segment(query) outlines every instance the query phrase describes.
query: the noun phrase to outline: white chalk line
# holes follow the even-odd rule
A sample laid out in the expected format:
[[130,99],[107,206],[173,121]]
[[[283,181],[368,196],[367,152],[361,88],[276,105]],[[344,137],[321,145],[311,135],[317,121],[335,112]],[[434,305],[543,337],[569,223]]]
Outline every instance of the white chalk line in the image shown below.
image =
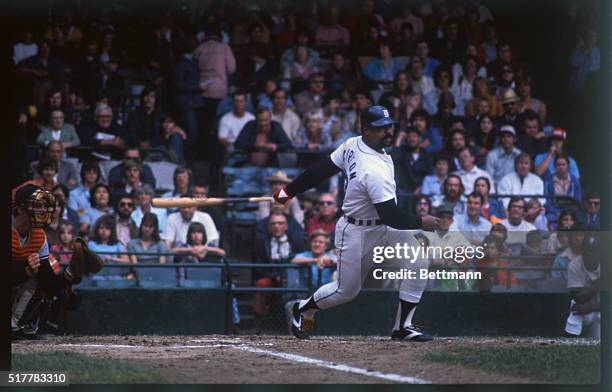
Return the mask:
[[[175,345],[163,346],[161,345],[153,346],[114,344],[74,344],[67,343],[54,345],[62,347],[101,348],[151,349],[153,348],[176,349],[197,349],[222,348],[229,348],[257,354],[262,354],[277,357],[288,361],[307,364],[343,372],[377,378],[389,381],[401,383],[420,384],[426,384],[431,383],[426,380],[414,377],[360,368],[352,366],[290,353],[266,350],[244,344],[218,344],[196,345]],[[49,347],[49,345],[27,345],[30,346],[40,346]],[[271,343],[266,345],[272,345]]]

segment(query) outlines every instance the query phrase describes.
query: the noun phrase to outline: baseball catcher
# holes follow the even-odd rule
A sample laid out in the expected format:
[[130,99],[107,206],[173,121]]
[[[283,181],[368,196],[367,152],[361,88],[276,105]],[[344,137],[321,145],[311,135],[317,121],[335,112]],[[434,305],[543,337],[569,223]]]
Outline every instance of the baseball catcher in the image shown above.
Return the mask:
[[11,264],[12,311],[11,324],[13,338],[33,338],[37,331],[37,321],[42,309],[41,304],[59,295],[67,296],[74,304],[75,298],[71,285],[80,283],[81,277],[99,272],[103,266],[103,261],[87,247],[86,242],[81,238],[76,238],[72,244],[73,254],[69,264],[61,274],[58,262],[49,252],[49,247],[44,230],[45,226],[51,223],[56,203],[53,194],[35,185],[26,184],[13,191],[14,197],[12,204],[12,229]]

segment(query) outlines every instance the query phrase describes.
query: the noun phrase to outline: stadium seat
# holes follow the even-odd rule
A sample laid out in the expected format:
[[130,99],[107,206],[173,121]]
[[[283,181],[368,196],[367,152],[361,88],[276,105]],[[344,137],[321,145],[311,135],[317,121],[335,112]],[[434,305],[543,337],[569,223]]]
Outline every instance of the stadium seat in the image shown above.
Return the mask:
[[177,287],[176,269],[171,267],[165,268],[159,268],[155,267],[153,268],[139,268],[137,271],[139,286],[145,288],[168,288]]
[[195,288],[213,288],[221,286],[221,278],[223,270],[222,268],[191,268],[187,267],[185,270],[185,279],[180,282],[180,287]]
[[158,162],[146,162],[146,164],[150,166],[155,178],[156,182],[156,188],[170,190],[174,190],[173,175],[175,170],[178,165],[170,162],[165,162],[162,161]]

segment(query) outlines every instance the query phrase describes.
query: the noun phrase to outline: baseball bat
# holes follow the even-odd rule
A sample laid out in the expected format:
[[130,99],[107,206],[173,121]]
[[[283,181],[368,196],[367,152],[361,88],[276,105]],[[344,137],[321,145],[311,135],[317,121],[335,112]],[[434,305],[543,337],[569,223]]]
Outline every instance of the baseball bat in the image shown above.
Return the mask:
[[156,207],[165,208],[197,207],[201,206],[218,205],[229,203],[247,203],[270,202],[274,201],[273,197],[247,197],[243,198],[152,198],[152,206]]

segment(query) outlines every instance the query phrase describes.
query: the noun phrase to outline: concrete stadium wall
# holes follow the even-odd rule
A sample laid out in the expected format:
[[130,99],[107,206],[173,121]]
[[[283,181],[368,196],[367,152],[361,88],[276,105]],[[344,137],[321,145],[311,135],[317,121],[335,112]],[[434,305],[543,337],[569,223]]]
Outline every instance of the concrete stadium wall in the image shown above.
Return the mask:
[[[186,334],[223,334],[225,330],[225,291],[221,289],[155,289],[129,288],[123,289],[84,289],[79,291],[84,298],[78,310],[67,314],[65,329],[67,333],[88,335],[101,334],[118,334],[122,335],[143,334],[177,335]],[[431,332],[441,336],[484,336],[503,335],[526,336],[560,336],[563,332],[569,304],[568,295],[561,293],[494,293],[426,292],[417,310],[414,321]],[[363,291],[353,302],[319,313],[317,320],[317,333],[328,335],[386,335],[390,333],[395,318],[397,303],[397,294],[392,292],[374,291]]]

